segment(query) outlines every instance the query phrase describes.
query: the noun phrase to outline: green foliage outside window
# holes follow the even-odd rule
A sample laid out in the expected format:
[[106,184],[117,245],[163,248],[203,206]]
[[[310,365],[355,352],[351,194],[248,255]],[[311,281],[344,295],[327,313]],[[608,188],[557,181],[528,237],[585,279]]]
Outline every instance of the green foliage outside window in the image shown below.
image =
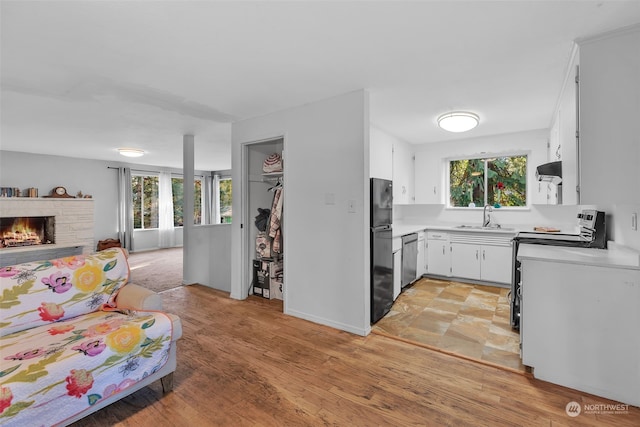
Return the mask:
[[220,223],[232,223],[232,179],[221,179],[219,183],[220,203],[220,216],[221,214]]
[[[172,192],[174,216],[174,227],[184,226],[183,214],[184,210],[184,191],[183,178],[178,178],[172,177]],[[199,178],[194,181],[194,224],[198,225],[202,223],[202,182]]]
[[492,158],[463,159],[450,161],[450,207],[481,207],[487,204],[494,206],[513,207],[526,206],[526,186],[527,155]]
[[159,220],[158,192],[159,180],[158,176],[132,176],[133,212],[134,229],[143,229],[158,228]]

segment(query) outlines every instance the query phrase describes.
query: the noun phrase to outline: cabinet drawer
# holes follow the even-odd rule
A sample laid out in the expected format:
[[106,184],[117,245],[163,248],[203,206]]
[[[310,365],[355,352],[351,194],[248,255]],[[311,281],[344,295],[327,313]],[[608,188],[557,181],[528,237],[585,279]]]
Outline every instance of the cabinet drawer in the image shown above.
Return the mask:
[[449,238],[449,233],[440,231],[427,231],[427,239],[430,240],[448,240]]

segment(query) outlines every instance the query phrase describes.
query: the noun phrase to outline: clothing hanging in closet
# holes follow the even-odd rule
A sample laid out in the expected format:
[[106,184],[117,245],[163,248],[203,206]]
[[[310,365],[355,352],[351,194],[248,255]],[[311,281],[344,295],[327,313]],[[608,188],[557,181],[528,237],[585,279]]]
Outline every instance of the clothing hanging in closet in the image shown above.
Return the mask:
[[273,239],[273,246],[272,248],[275,253],[282,253],[281,246],[281,221],[282,217],[283,189],[281,186],[274,189],[274,195],[269,223],[268,236]]

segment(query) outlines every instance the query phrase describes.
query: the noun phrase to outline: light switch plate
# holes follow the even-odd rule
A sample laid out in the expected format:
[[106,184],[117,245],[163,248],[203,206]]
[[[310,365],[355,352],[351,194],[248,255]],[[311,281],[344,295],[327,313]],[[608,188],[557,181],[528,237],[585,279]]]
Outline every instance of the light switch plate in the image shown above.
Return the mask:
[[355,213],[356,211],[356,201],[352,199],[349,199],[348,202],[348,212],[351,213]]
[[637,231],[638,224],[638,220],[637,213],[633,212],[631,218],[631,227],[633,231]]
[[335,205],[335,193],[325,193],[325,205]]

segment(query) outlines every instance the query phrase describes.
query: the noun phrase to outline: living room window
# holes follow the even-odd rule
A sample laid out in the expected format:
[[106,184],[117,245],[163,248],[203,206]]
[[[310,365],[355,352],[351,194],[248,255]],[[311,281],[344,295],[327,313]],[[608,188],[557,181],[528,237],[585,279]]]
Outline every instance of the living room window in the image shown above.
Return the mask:
[[454,159],[449,161],[449,207],[482,207],[486,205],[497,207],[525,207],[527,202],[527,155],[520,154],[511,156],[472,158]]
[[156,174],[132,174],[133,219],[134,229],[151,229],[158,228],[159,224],[159,202],[158,198],[159,192],[159,176]]
[[232,179],[228,177],[218,179],[217,197],[219,209],[219,223],[232,223]]
[[[172,183],[173,210],[174,216],[174,227],[180,227],[184,225],[183,211],[184,207],[184,192],[183,177],[172,177],[171,181]],[[202,185],[203,179],[200,175],[194,178],[194,224],[198,225],[202,224],[203,203],[202,202]]]

